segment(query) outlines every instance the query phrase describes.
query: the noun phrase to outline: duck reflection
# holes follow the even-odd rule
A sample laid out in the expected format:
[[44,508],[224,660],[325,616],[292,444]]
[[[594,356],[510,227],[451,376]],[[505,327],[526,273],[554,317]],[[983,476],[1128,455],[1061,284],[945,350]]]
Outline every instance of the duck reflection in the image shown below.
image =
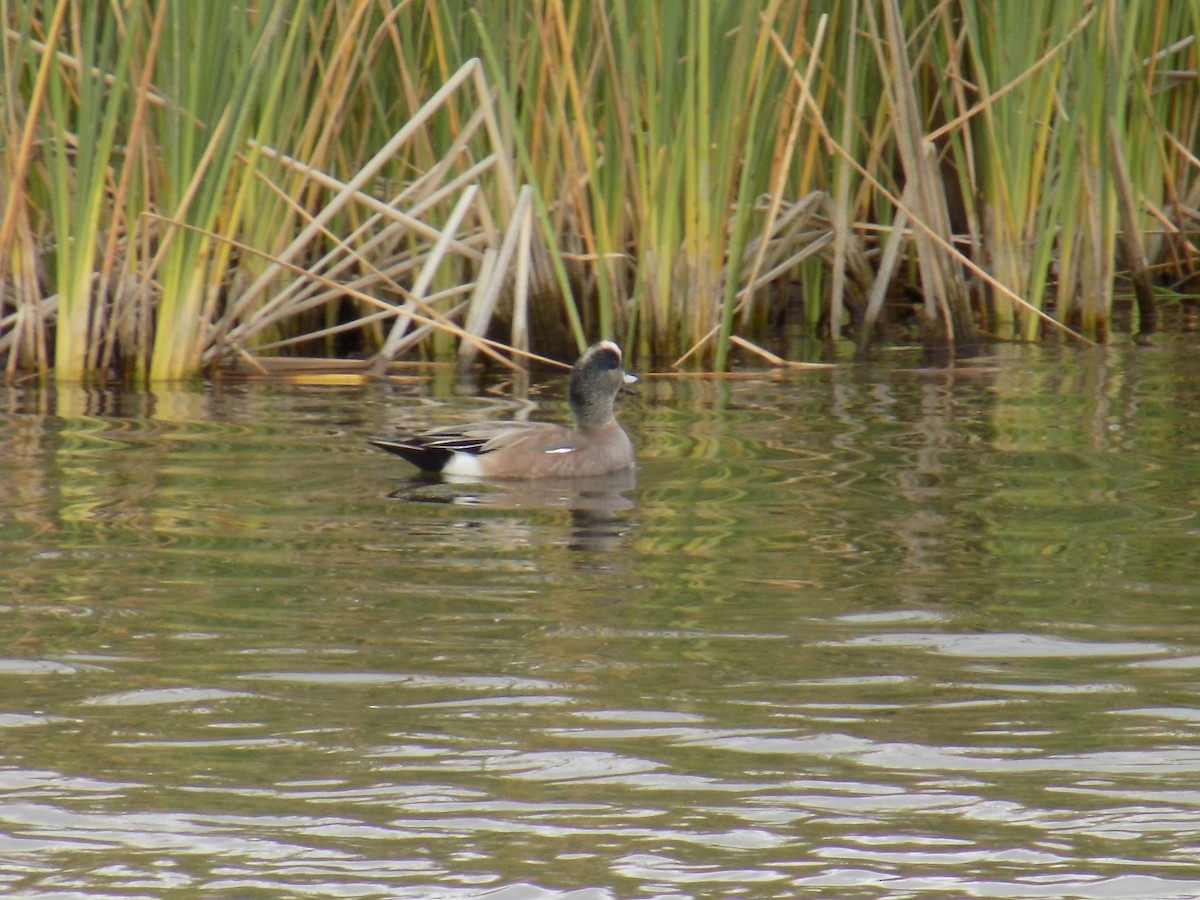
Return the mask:
[[499,510],[568,510],[571,518],[570,549],[591,551],[611,549],[618,544],[632,526],[628,512],[636,504],[625,494],[636,487],[636,470],[629,468],[607,475],[577,478],[521,480],[488,479],[463,476],[415,476],[388,494],[389,499],[420,503],[481,507]]

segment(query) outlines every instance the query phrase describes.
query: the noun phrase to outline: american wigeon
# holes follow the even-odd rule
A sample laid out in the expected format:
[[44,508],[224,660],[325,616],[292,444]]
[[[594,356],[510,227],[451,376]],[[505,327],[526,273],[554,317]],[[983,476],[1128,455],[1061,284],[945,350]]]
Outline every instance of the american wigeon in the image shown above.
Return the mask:
[[622,352],[616,343],[605,340],[590,346],[572,367],[568,385],[568,399],[575,421],[574,428],[551,423],[500,421],[463,424],[389,438],[369,438],[371,444],[399,456],[426,472],[457,476],[504,478],[572,478],[604,475],[632,467],[634,460],[632,444],[614,416],[614,400],[624,385],[637,380],[622,369]]

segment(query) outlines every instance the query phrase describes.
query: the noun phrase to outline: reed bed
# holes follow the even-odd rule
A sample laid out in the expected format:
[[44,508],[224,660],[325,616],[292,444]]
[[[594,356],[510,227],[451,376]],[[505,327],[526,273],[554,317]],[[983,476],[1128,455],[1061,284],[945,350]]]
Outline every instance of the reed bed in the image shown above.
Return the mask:
[[1196,75],[1200,0],[1028,0],[1019,4],[966,0],[694,0],[676,5],[617,0],[267,0],[222,8],[179,0],[0,0],[0,166],[0,356],[7,376],[173,381],[234,361],[252,367],[279,355],[349,359],[380,373],[396,358],[478,360],[519,367],[531,355],[565,358],[597,335],[619,338],[643,364],[724,371],[734,353],[786,365],[805,335],[825,349],[915,337],[961,355],[981,339],[1106,341],[1118,290],[1134,290],[1138,332],[1154,331],[1158,306],[1195,287],[1200,256],[1200,84]]

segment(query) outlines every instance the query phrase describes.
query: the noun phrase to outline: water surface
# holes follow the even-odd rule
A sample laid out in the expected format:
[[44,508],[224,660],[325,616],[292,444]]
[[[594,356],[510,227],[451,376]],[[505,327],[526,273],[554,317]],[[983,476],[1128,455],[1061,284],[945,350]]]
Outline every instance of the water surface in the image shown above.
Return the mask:
[[268,897],[555,898],[1192,897],[1200,895],[1200,408],[1200,348],[1181,339],[1154,350],[1004,349],[955,373],[926,369],[903,352],[871,365],[726,381],[648,379],[621,411],[642,460],[635,479],[529,486],[414,482],[402,461],[366,447],[362,437],[404,425],[492,415],[562,416],[562,390],[547,385],[532,408],[496,392],[473,397],[443,378],[371,385],[225,384],[153,395],[0,389],[0,890],[13,897]]

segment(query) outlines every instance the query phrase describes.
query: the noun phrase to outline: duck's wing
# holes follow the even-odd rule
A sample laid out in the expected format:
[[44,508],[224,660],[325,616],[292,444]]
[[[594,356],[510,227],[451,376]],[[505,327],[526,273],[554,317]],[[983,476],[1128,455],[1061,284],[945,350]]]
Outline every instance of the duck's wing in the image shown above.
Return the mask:
[[502,421],[471,423],[449,427],[442,427],[392,438],[382,437],[369,438],[368,442],[377,447],[400,456],[424,471],[440,472],[456,453],[478,456],[507,448],[520,448],[527,452],[551,452],[557,449],[568,450],[574,448],[573,431],[565,427],[547,423]]
[[468,426],[460,432],[465,442],[483,441],[478,450],[469,452],[484,453],[518,447],[527,452],[550,452],[556,449],[572,449],[575,444],[575,433],[573,429],[558,424],[539,422],[483,422]]

